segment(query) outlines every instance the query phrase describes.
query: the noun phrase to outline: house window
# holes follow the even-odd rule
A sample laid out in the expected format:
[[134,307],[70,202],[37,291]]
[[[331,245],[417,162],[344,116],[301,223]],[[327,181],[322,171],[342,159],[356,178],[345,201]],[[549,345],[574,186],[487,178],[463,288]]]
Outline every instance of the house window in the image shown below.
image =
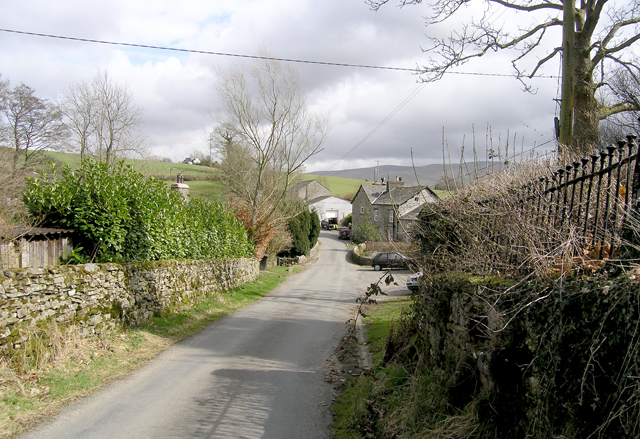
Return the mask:
[[389,214],[389,222],[392,223],[393,223],[393,211],[390,211]]
[[360,206],[360,214],[364,214],[365,210],[366,209],[362,206],[361,208]]
[[374,209],[374,222],[377,222],[378,220],[378,209]]

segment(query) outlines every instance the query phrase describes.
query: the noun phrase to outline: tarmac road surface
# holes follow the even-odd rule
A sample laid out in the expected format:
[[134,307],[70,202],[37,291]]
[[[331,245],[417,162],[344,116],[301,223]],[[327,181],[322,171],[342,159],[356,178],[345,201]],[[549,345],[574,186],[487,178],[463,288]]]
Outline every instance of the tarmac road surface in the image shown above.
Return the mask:
[[[347,262],[348,250],[335,231],[322,231],[320,251],[301,273],[291,277],[264,298],[215,323],[191,338],[172,347],[131,375],[110,385],[64,410],[56,419],[22,436],[26,438],[264,438],[282,439],[329,438],[332,386],[324,381],[325,366],[346,329],[345,323],[352,316],[356,298],[381,275],[368,267],[360,267]],[[395,291],[402,291],[407,274],[394,273],[400,285]]]

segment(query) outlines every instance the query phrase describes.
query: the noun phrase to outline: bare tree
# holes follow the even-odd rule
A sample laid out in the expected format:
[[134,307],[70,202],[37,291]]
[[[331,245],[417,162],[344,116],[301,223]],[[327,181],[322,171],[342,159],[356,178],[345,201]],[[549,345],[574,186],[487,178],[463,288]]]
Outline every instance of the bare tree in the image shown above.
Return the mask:
[[59,149],[67,134],[64,126],[61,122],[62,114],[57,106],[45,99],[37,98],[33,89],[23,84],[10,88],[8,81],[4,81],[2,87],[2,103],[0,107],[4,120],[2,124],[4,126],[2,140],[13,152],[12,172],[14,176],[20,168],[25,168],[36,155],[46,149]]
[[251,72],[251,85],[240,70],[234,68],[220,72],[217,90],[226,111],[219,119],[219,125],[215,133],[217,140],[217,151],[221,161],[221,168],[239,218],[245,225],[251,238],[256,244],[256,254],[260,258],[280,224],[288,218],[281,214],[281,208],[296,173],[300,172],[308,159],[319,152],[328,128],[327,118],[307,111],[306,100],[298,85],[298,75],[295,70],[276,61],[267,60],[261,62]]
[[134,155],[143,155],[146,150],[145,140],[140,132],[142,126],[141,109],[134,104],[132,96],[127,87],[113,82],[106,72],[99,72],[90,83],[82,82],[71,85],[63,95],[62,106],[65,117],[65,122],[73,134],[72,149],[80,154],[82,159],[91,156],[108,164],[112,163],[118,158]]
[[[517,78],[521,80],[527,90],[531,90],[524,80],[540,75],[541,68],[558,56],[563,56],[563,77],[562,110],[560,124],[560,142],[575,150],[586,150],[598,141],[599,121],[617,113],[639,109],[626,102],[612,102],[608,105],[598,101],[595,93],[604,83],[595,79],[596,70],[610,70],[616,66],[628,69],[633,67],[629,57],[633,47],[640,39],[640,8],[637,0],[615,2],[607,0],[581,0],[577,6],[575,1],[531,0],[484,0],[486,7],[481,17],[472,19],[446,38],[431,37],[429,46],[424,50],[433,55],[429,64],[421,69],[423,81],[436,81],[454,67],[495,51],[511,49],[516,51],[512,63]],[[425,17],[427,26],[448,20],[467,6],[469,0],[434,0],[426,2],[431,8],[432,14]],[[508,32],[509,23],[500,22],[495,14],[499,10],[510,10],[518,13],[518,28]],[[563,41],[544,53],[539,53],[545,46],[553,28],[563,29]],[[390,0],[366,0],[376,10]],[[400,6],[422,3],[422,0],[400,0]],[[531,17],[530,25],[524,25],[520,17],[528,13]],[[527,60],[531,63],[529,69],[525,65]]]
[[610,92],[604,97],[608,99],[611,94],[614,100],[625,103],[630,106],[638,109],[638,110],[626,112],[615,115],[604,122],[600,128],[600,136],[603,143],[610,144],[625,138],[625,136],[631,134],[640,135],[640,68],[637,67],[640,63],[636,62],[634,68],[624,69],[618,69],[614,71],[608,82]]
[[[2,76],[0,73],[0,115],[4,115],[7,102],[9,86],[9,80],[2,80]],[[0,117],[0,145],[6,144],[8,132],[8,127],[4,118],[5,117]]]

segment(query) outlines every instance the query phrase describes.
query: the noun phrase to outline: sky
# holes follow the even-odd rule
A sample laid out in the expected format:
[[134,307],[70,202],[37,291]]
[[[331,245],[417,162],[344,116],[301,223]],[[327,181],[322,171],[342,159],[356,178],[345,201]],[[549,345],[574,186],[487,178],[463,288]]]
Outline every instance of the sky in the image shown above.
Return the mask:
[[[464,145],[464,159],[471,159],[474,141],[481,160],[489,142],[495,149],[509,142],[511,150],[544,152],[553,148],[553,119],[558,111],[559,80],[551,78],[532,79],[536,94],[524,92],[511,67],[512,54],[494,53],[468,63],[434,83],[422,83],[419,76],[409,71],[294,63],[310,110],[328,114],[331,128],[320,153],[307,160],[306,171],[315,172],[386,165],[423,165],[443,162],[443,147],[453,163],[458,162]],[[190,0],[172,1],[0,0],[0,29],[106,41],[242,55],[256,55],[263,49],[280,58],[358,65],[412,68],[429,63],[429,54],[423,52],[428,36],[447,36],[460,21],[427,28],[423,18],[428,12],[425,5],[399,7],[392,1],[375,12],[362,0]],[[249,70],[256,62],[247,58],[99,44],[4,32],[0,30],[0,74],[14,85],[23,83],[35,89],[37,97],[55,100],[73,83],[90,80],[99,72],[107,72],[114,81],[127,86],[136,104],[142,109],[143,129],[152,154],[178,161],[207,148],[207,134],[215,127],[215,118],[223,109],[215,91],[217,71],[233,66]],[[548,76],[559,75],[559,58],[541,72]],[[496,15],[510,25],[516,25],[512,17]],[[462,17],[480,12],[470,9],[462,12]]]

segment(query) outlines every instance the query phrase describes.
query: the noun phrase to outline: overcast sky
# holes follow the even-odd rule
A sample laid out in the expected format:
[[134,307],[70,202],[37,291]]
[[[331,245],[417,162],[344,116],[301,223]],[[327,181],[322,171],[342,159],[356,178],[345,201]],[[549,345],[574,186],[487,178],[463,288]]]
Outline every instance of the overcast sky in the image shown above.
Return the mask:
[[[425,5],[397,8],[392,1],[375,13],[361,0],[245,0],[172,1],[0,0],[0,28],[70,37],[255,56],[262,47],[279,58],[411,68],[428,63],[428,56],[420,49],[428,43],[425,35],[448,35],[450,27],[428,29],[424,26]],[[487,124],[491,126],[494,147],[501,141],[503,148],[509,131],[511,148],[516,135],[518,151],[545,144],[541,151],[552,148],[553,122],[557,109],[558,80],[541,78],[531,83],[539,91],[534,95],[523,92],[520,83],[511,77],[452,74],[435,83],[422,84],[411,72],[296,63],[310,107],[329,113],[331,128],[322,152],[308,161],[307,170],[315,172],[389,164],[410,165],[412,148],[416,165],[442,162],[443,129],[453,161],[457,160],[464,139],[469,159],[474,126],[477,148],[484,154]],[[180,161],[196,150],[206,150],[206,134],[214,125],[212,115],[221,110],[214,88],[217,68],[232,64],[249,69],[254,61],[241,58],[106,45],[0,32],[0,74],[14,85],[23,83],[35,89],[39,97],[53,99],[72,83],[90,79],[101,69],[119,83],[127,84],[137,105],[143,109],[144,131],[154,154]],[[512,74],[509,55],[495,54],[460,67],[459,73]],[[559,58],[543,73],[557,76]]]

